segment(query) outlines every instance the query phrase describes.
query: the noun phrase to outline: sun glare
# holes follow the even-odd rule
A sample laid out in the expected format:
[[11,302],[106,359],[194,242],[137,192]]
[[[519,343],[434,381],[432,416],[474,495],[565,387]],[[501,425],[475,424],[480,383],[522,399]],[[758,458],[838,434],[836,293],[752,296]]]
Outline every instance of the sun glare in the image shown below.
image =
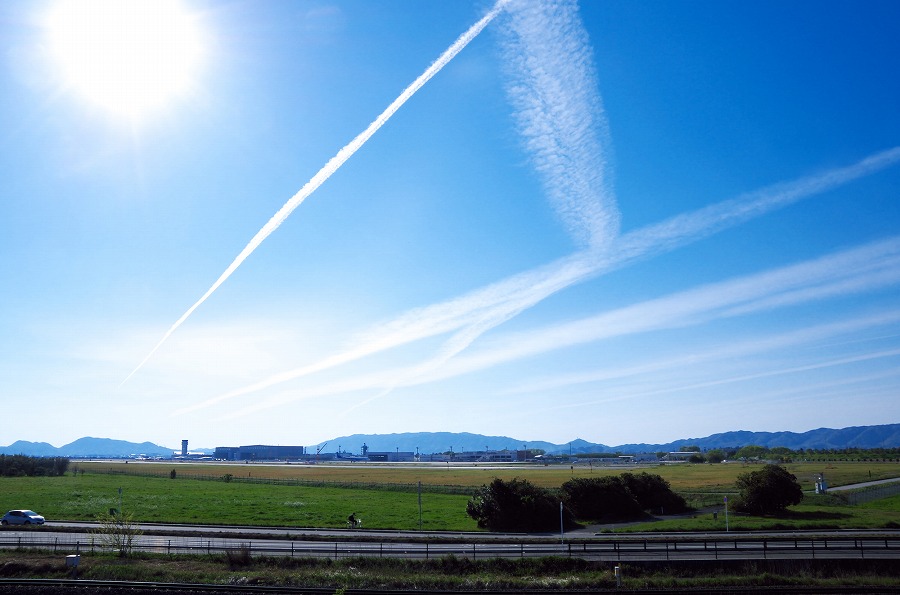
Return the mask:
[[193,15],[178,0],[61,0],[49,13],[47,21],[48,44],[67,85],[91,102],[115,114],[134,118],[167,106],[171,101],[190,93],[202,54],[203,46],[199,28]]

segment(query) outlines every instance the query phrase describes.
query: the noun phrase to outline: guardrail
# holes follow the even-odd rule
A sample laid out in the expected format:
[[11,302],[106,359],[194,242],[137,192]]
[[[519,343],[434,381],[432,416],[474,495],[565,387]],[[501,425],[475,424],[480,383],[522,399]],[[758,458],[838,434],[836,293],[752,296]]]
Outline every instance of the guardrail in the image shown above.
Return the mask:
[[[791,559],[900,559],[900,537],[869,537],[729,539],[602,540],[580,543],[480,543],[306,542],[275,540],[243,541],[239,539],[141,536],[134,543],[132,550],[169,554],[219,554],[249,556],[327,557],[335,559],[361,557],[389,557],[413,559],[437,558],[450,555],[474,559],[542,557],[552,556],[575,557],[596,561],[709,560]],[[38,549],[68,554],[106,551],[100,538],[63,538],[35,533],[0,537],[0,548]]]
[[[314,480],[308,479],[286,478],[243,477],[230,474],[214,475],[193,473],[184,471],[176,467],[177,472],[175,481],[182,480],[214,481],[236,483],[290,486],[303,487],[323,487],[378,490],[412,493],[416,492],[467,495],[471,496],[478,488],[462,486],[435,484],[367,482]],[[120,468],[92,468],[88,474],[121,475],[140,477],[170,478],[170,472],[133,471]]]

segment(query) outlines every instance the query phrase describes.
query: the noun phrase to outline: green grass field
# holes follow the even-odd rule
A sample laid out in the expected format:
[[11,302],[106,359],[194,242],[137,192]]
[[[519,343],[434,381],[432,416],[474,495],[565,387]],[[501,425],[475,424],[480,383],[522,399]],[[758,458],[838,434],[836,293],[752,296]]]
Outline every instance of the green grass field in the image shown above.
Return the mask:
[[[122,488],[122,510],[134,515],[135,520],[149,522],[248,525],[289,527],[346,527],[346,517],[352,512],[363,519],[365,528],[418,529],[418,494],[393,491],[249,484],[232,482],[89,474],[49,478],[0,478],[0,509],[29,508],[40,512],[49,520],[94,520],[100,514],[119,507],[119,488]],[[424,493],[422,499],[423,530],[475,530],[475,522],[464,513],[468,496]]]
[[[192,474],[219,477],[230,474],[236,478],[296,479],[340,483],[410,484],[463,486],[476,488],[498,477],[502,479],[525,478],[537,485],[554,488],[574,477],[616,475],[625,471],[645,471],[663,476],[676,491],[726,492],[734,489],[734,482],[739,474],[758,469],[761,465],[734,463],[713,465],[705,464],[653,465],[632,470],[619,467],[598,467],[585,464],[567,465],[521,465],[498,468],[473,465],[383,465],[376,463],[363,463],[328,466],[324,465],[280,465],[212,463],[208,464],[161,463],[77,462],[72,465],[85,471],[104,470],[153,473],[167,476],[173,468],[179,476],[186,477]],[[900,477],[900,462],[801,463],[784,465],[797,478],[804,490],[812,490],[817,476],[823,472],[831,485],[836,486],[872,480]]]
[[[0,505],[1,509],[32,508],[52,520],[92,520],[118,506],[120,487],[122,511],[132,514],[137,521],[174,523],[229,524],[307,528],[318,527],[342,528],[351,512],[363,519],[365,528],[414,530],[419,528],[418,496],[415,490],[371,489],[377,485],[393,484],[411,486],[422,481],[422,529],[428,531],[472,531],[478,528],[465,511],[470,492],[495,478],[525,478],[539,485],[556,488],[570,478],[622,473],[622,468],[593,468],[585,466],[523,466],[490,470],[477,467],[412,466],[404,467],[364,464],[340,466],[292,465],[288,466],[163,463],[77,463],[72,466],[80,472],[56,478],[0,478]],[[849,506],[836,499],[811,495],[778,519],[730,516],[732,530],[747,530],[774,527],[813,528],[877,528],[900,522],[900,499],[884,499],[866,505]],[[661,474],[697,508],[722,502],[722,494],[734,494],[736,476],[759,467],[738,464],[657,466],[636,470]],[[900,475],[900,463],[799,463],[786,466],[809,491],[817,475],[824,472],[832,486]],[[724,515],[720,509],[715,519],[711,510],[682,518],[638,526],[618,527],[614,530],[724,530]],[[327,482],[324,486],[248,484],[243,478]],[[232,474],[234,481],[190,479],[192,475],[219,478]],[[441,493],[437,486],[454,486],[460,494]],[[176,469],[176,479],[168,477],[172,469]],[[159,474],[152,477],[132,474]],[[338,487],[352,483],[358,487]]]

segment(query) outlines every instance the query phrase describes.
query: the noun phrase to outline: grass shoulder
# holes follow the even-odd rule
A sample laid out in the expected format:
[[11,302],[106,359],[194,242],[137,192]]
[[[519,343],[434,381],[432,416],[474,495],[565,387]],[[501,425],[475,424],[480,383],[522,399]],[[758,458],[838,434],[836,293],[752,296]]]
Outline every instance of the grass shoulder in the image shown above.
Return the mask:
[[[419,561],[373,558],[324,559],[214,555],[173,556],[146,554],[123,559],[114,555],[83,555],[79,571],[79,579],[137,582],[181,583],[211,585],[249,585],[335,589],[399,589],[461,591],[484,590],[512,590],[520,592],[556,590],[613,590],[616,586],[613,564],[569,558],[499,559],[473,560],[451,556]],[[622,590],[728,587],[814,587],[865,586],[894,588],[900,586],[900,568],[892,561],[776,561],[696,563],[621,563]],[[68,569],[59,555],[43,552],[1,551],[0,572],[4,578],[69,578]]]
[[[807,494],[801,504],[793,506],[782,514],[770,516],[755,516],[730,512],[728,516],[727,529],[736,532],[790,530],[804,530],[897,529],[900,509],[900,495],[881,499],[860,505],[849,505],[841,498],[828,495]],[[656,517],[652,520],[606,527],[606,532],[715,532],[726,531],[726,519],[723,506],[717,506],[674,517]]]

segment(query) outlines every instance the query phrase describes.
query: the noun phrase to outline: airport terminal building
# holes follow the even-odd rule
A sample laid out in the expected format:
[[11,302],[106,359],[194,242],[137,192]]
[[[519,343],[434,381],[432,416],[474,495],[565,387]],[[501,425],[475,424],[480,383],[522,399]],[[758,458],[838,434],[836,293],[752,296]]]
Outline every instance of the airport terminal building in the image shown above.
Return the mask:
[[307,452],[304,446],[247,445],[248,446],[228,447],[216,447],[214,454],[214,458],[218,460],[233,461],[252,461],[267,460],[272,461],[285,460],[301,460]]

